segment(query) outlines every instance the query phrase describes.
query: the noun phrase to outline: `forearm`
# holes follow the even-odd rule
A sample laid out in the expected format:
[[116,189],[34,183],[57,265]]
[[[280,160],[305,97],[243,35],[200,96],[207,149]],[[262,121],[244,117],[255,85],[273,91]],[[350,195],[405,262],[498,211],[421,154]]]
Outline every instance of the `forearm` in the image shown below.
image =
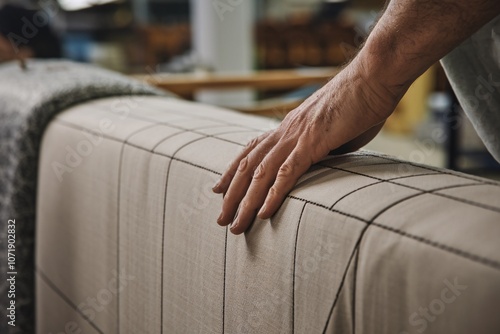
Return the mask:
[[[450,1],[428,0],[392,0],[362,49],[350,66],[353,71],[364,77],[362,84],[365,88],[353,88],[359,91],[363,100],[367,100],[366,110],[372,110],[367,116],[376,114],[375,121],[382,120],[389,116],[398,101],[417,77],[486,23],[500,13],[500,0],[454,0]],[[329,154],[341,154],[356,150],[371,141],[381,129],[383,123],[373,127],[331,152]]]
[[381,89],[387,89],[389,93],[397,97],[403,94],[412,82],[433,64],[452,50],[481,27],[500,13],[500,0],[392,0],[358,55],[359,61],[367,77],[379,83]]

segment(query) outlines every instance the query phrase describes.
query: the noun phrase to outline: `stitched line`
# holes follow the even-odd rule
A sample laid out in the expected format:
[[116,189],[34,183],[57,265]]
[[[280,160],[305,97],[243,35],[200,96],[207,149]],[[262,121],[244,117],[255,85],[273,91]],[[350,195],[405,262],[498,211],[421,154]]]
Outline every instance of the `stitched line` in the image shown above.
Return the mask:
[[[247,131],[258,132],[264,132],[263,130],[250,127],[243,125],[210,118],[196,115],[192,115],[195,116],[190,119],[194,119],[198,120],[201,119],[214,122],[214,123],[218,123],[224,126],[233,126],[241,128]],[[149,122],[154,123],[160,125],[167,125],[172,126],[172,124],[165,122],[161,121],[159,122],[152,118],[140,116],[133,114],[129,114],[125,117],[129,117],[135,119]],[[102,107],[98,107],[97,109],[108,113],[115,114],[114,112]],[[185,113],[174,113],[177,115],[185,116]],[[179,128],[188,131],[191,129],[189,129],[178,126]],[[185,120],[189,120],[190,118],[186,117]],[[221,125],[216,125],[212,127],[220,126]]]
[[169,179],[170,170],[172,165],[172,161],[175,160],[175,156],[180,150],[197,141],[204,139],[201,137],[188,142],[177,148],[178,149],[174,152],[168,165],[165,186],[164,204],[163,215],[162,241],[161,267],[161,324],[160,333],[163,329],[163,313],[164,306],[163,308],[164,302],[164,267],[165,245],[166,218],[167,198],[167,191]]
[[[116,229],[117,237],[117,272],[120,273],[120,214],[120,205],[121,179],[122,165],[123,155],[125,144],[121,144],[119,161],[118,174],[117,197],[117,225]],[[120,332],[120,292],[121,291],[117,290],[117,333],[119,334]]]
[[[121,180],[121,176],[123,160],[123,155],[125,146],[128,140],[134,135],[142,131],[150,128],[155,125],[149,125],[145,127],[137,130],[130,134],[125,140],[120,149],[120,153],[118,171],[117,199],[117,272],[120,272],[120,215],[120,204]],[[120,333],[120,291],[117,291],[117,333]]]
[[47,276],[37,265],[35,268],[36,272],[39,276],[58,296],[75,311],[95,329],[98,333],[103,334],[105,333],[87,316],[82,312],[80,310]]
[[[349,263],[351,262],[354,252],[358,251],[365,234],[369,227],[373,225],[412,239],[444,251],[470,260],[474,262],[482,264],[498,270],[500,270],[500,263],[496,261],[485,258],[465,252],[449,246],[443,245],[439,243],[398,230],[375,222],[376,219],[385,212],[399,204],[406,201],[425,194],[425,192],[415,194],[411,195],[392,203],[378,212],[362,230],[350,258]],[[325,325],[323,333],[325,333],[327,328],[340,292],[339,291],[334,301]],[[344,272],[343,281],[349,268],[349,267],[349,264]],[[342,290],[343,286],[342,283],[338,290]],[[448,187],[452,189],[452,186]]]
[[[418,191],[425,191],[419,188],[406,185],[390,181],[406,177],[412,177],[428,175],[434,175],[434,173],[411,175],[412,176],[397,177],[389,179],[384,179],[338,167],[334,167],[320,164],[318,166],[342,171],[370,178],[376,180],[393,184]],[[488,205],[444,194],[437,193],[433,193],[434,195],[439,196],[478,207],[496,212],[500,212],[500,208],[495,207]],[[464,176],[437,170],[431,168],[410,163],[407,164],[417,167],[430,170],[438,174],[444,174],[456,176],[464,179],[476,181],[482,184],[495,185],[499,186],[494,183],[490,183],[480,179],[464,177]],[[204,138],[212,138],[232,143],[236,145],[243,146],[242,144],[221,138],[217,137],[214,135],[208,135],[192,130],[178,127],[178,129],[183,130],[201,135]],[[119,141],[118,139],[102,134],[96,133],[96,132],[59,119],[56,120],[70,126],[105,137],[109,139]],[[382,156],[380,157],[398,163],[406,163],[391,159]],[[355,154],[359,156],[368,156],[379,157],[375,155],[363,154]],[[147,150],[134,144],[128,143],[128,145]],[[220,173],[204,168],[201,166],[197,166],[220,175]],[[160,155],[171,158],[170,156],[154,152]],[[159,125],[163,123],[155,123]]]
[[[433,194],[433,192],[438,191],[457,188],[464,187],[484,185],[480,183],[474,183],[472,184],[463,184],[448,186],[437,188],[430,190],[424,190],[418,189],[419,191],[424,193]],[[373,186],[381,184],[386,182],[383,179],[382,181],[378,181],[361,187],[354,190],[346,194],[337,200],[329,209],[333,209],[337,204],[337,203],[353,194],[359,191],[367,188]],[[459,200],[459,199],[453,197],[452,199]],[[437,195],[443,195],[441,194],[434,194]],[[401,184],[397,183],[395,184],[399,185]],[[442,196],[445,197],[449,195],[447,195]]]
[[398,162],[394,161],[395,162],[383,162],[370,164],[367,166],[379,166],[394,165],[398,165]]
[[224,334],[225,332],[225,310],[226,302],[225,304],[226,294],[226,279],[227,251],[227,246],[228,232],[228,228],[226,228],[225,231],[225,236],[224,257],[224,267],[223,278],[224,282],[223,287],[222,310],[222,333]]
[[[179,131],[181,132],[177,132],[164,138],[159,142],[155,144],[151,150],[151,151],[155,151],[157,147],[169,139],[170,139],[180,134],[184,133],[186,132]],[[135,146],[137,146],[138,145],[133,145]],[[134,144],[130,144],[132,145]]]
[[[210,121],[221,124],[231,126],[237,126],[246,129],[250,130],[261,131],[260,130],[238,124],[235,124],[218,119],[215,119],[201,115],[197,115],[189,112],[190,111],[183,111],[169,110],[168,113],[177,116],[182,116],[186,120],[193,119]],[[134,114],[134,112],[137,112],[137,107],[127,106],[128,110],[121,115],[125,118],[132,118],[152,122],[158,122],[155,119],[147,117]],[[114,111],[110,110],[115,108],[112,106],[106,106],[102,104],[95,104],[97,105],[92,105],[92,109],[116,115],[120,115]],[[141,102],[142,104],[148,106],[152,108],[158,108],[158,106],[147,103],[147,100]],[[146,110],[143,107],[142,110]],[[155,124],[161,124],[160,122]]]
[[[412,235],[408,233],[381,225],[376,223],[375,226],[386,229],[387,230],[418,241],[440,249],[469,259],[473,261],[482,263],[489,266],[492,266],[496,269],[500,268],[500,265],[495,261],[487,259],[458,250],[417,236]],[[333,304],[325,326],[324,331],[327,329],[329,320],[336,304],[344,283],[345,277],[355,251],[357,250],[365,232],[370,224],[367,224],[364,230],[363,230],[350,258],[340,286]],[[383,212],[405,200],[424,194],[425,192],[421,192],[421,193],[414,195],[394,203],[384,209],[372,219],[372,222]],[[318,206],[329,210],[326,206],[293,196],[286,196],[288,197]],[[220,173],[210,170],[202,166],[200,166],[178,159],[178,161],[187,163],[191,165],[220,175]],[[363,221],[367,222],[359,217],[341,212],[338,210],[330,210],[348,216]],[[366,175],[358,173],[353,174],[359,174],[366,177],[370,177]],[[376,178],[371,177],[381,181],[387,181]],[[163,304],[163,292],[162,294],[162,306]],[[329,166],[324,166],[322,167],[333,168]],[[150,152],[154,154],[159,154],[156,152]],[[138,147],[137,148],[145,150],[145,149]],[[175,157],[171,157],[173,161]],[[125,144],[130,145],[130,142]],[[349,172],[353,171],[343,170]]]
[[[161,273],[160,287],[161,292],[160,319],[161,319],[160,324],[160,333],[163,329],[164,311],[164,267],[165,241],[165,227],[167,196],[167,192],[169,176],[171,165],[173,160],[174,160],[208,171],[216,174],[221,175],[221,174],[214,171],[205,167],[180,159],[176,158],[175,155],[183,148],[190,144],[200,140],[209,137],[207,136],[203,136],[187,143],[178,148],[171,156],[147,150],[143,148],[132,144],[126,141],[124,144],[132,147],[158,155],[170,158],[169,165],[167,171],[165,190],[163,216],[162,241],[162,245],[161,264],[162,268]],[[225,311],[224,298],[223,300],[223,332],[224,330],[224,315]],[[225,269],[224,271],[224,297],[225,299]],[[117,139],[107,136],[110,140],[115,140]],[[226,241],[227,239],[227,230],[226,232]]]
[[390,178],[386,180],[396,180],[408,178],[418,177],[422,176],[426,176],[439,175],[443,173],[435,172],[428,172],[430,173],[417,174],[411,175],[407,175],[396,177]]
[[[190,130],[186,129],[182,132],[178,132],[165,138],[164,138],[159,142],[152,148],[152,151],[155,151],[158,146],[165,142],[173,137],[174,137],[183,133],[191,133],[198,134],[204,136],[204,138],[211,138],[230,143],[240,146],[245,146],[241,144],[224,138],[220,138],[215,135],[204,134],[204,133],[193,130]],[[233,131],[229,131],[218,133],[217,136],[220,135],[235,133],[241,133],[241,131],[237,131],[235,130]]]
[[[331,209],[328,207],[319,203],[291,195],[287,195],[286,197],[295,199],[304,202],[306,202],[315,206],[349,217],[369,224],[369,221],[360,217],[335,209]],[[172,159],[192,166],[215,174],[219,176],[223,174],[208,168],[180,159],[171,157],[171,156],[150,151],[138,146],[135,146],[127,142],[127,145],[135,147],[138,149],[162,156],[167,157]],[[113,141],[122,142],[115,138],[103,135],[103,137]],[[482,261],[478,263],[486,264],[489,262],[496,262],[489,259],[485,259],[489,261]],[[471,259],[477,256],[469,254]],[[460,254],[454,253],[458,256]],[[427,240],[431,243],[433,242]]]
[[327,206],[316,202],[297,197],[293,195],[287,195],[286,198],[289,198],[297,200],[311,204],[315,206],[320,207],[329,211],[333,212],[338,213],[347,217],[353,218],[360,221],[367,223],[369,223],[370,222],[366,219],[338,210],[333,208],[331,209]]
[[345,278],[346,280],[347,273],[355,254],[357,250],[358,244],[359,243],[361,239],[358,239],[358,240],[350,256],[343,275],[338,289],[331,307],[322,333],[325,334],[328,328],[329,322],[332,315],[335,307],[339,298],[341,292],[345,283]]
[[[213,173],[219,175],[223,175],[218,172],[200,165],[195,164],[185,160],[174,157],[170,155],[164,154],[146,149],[142,147],[136,145],[129,142],[126,142],[125,144],[132,147],[161,156],[165,157],[187,164]],[[60,123],[66,126],[79,130],[83,130],[94,134],[99,135],[106,139],[120,143],[125,143],[119,139],[112,137],[108,135],[95,132],[95,131],[80,127],[74,124],[66,122],[61,120],[53,121],[55,123]],[[199,139],[207,138],[210,136],[207,136]]]
[[496,261],[473,254],[464,251],[456,248],[445,245],[426,239],[422,237],[411,234],[379,223],[373,222],[371,225],[397,234],[414,240],[428,245],[441,250],[466,258],[474,262],[483,264],[495,269],[500,270],[500,262]]
[[304,203],[300,214],[299,219],[297,226],[295,240],[294,250],[293,261],[292,287],[292,333],[295,333],[295,289],[296,281],[295,283],[296,271],[296,266],[297,250],[299,231],[302,218],[307,203]]
[[500,185],[498,182],[488,181],[480,178],[453,172],[446,170],[418,164],[407,161],[403,161],[396,159],[383,155],[379,155],[371,154],[367,151],[363,151],[358,155],[376,157],[384,159],[398,163],[401,163],[437,172],[443,174],[455,176],[461,178],[471,180],[498,187],[500,187]]
[[[498,269],[500,268],[500,264],[495,261],[487,259],[447,246],[386,226],[373,222],[380,214],[400,203],[414,197],[419,196],[425,193],[433,193],[421,190],[421,189],[392,182],[387,182],[412,189],[421,191],[422,192],[391,204],[376,215],[364,229],[359,239],[359,242],[362,240],[364,233],[371,224],[384,229],[429,245],[470,259],[476,262],[480,262]],[[498,186],[497,184],[488,182],[481,180],[443,171],[438,171],[430,168],[417,165],[410,163],[406,164],[434,171],[438,174],[446,174],[480,182],[482,184]],[[451,196],[445,195],[443,197],[456,200],[482,208],[496,211],[497,207],[484,206],[479,203],[460,199]],[[322,166],[328,168],[337,169],[375,179],[385,183],[392,179],[386,180],[355,172],[328,166]],[[309,203],[328,209],[326,206],[292,196],[289,197],[305,202],[304,206]],[[175,159],[176,160],[187,163],[191,165],[220,175],[221,174],[201,166],[197,165],[179,159]],[[343,283],[347,269],[346,270],[342,282],[331,310],[332,313],[343,285]],[[359,217],[343,213],[337,210],[330,210],[332,211],[352,217],[356,219],[361,220]],[[385,159],[401,163],[406,163],[383,157]],[[358,251],[359,243],[355,247],[355,251]],[[352,254],[347,267],[348,268],[352,259]],[[328,320],[325,328],[325,332],[328,325]],[[209,136],[198,138],[201,139],[206,138]],[[365,154],[368,156],[375,156],[373,155]],[[155,154],[159,152],[151,152]],[[437,195],[444,195],[442,194],[434,194]],[[219,139],[221,138],[215,137],[213,137]],[[239,145],[239,143],[233,143]],[[136,147],[142,149],[142,148],[135,146]]]
[[[398,163],[396,162],[372,163],[368,162],[368,163],[361,165],[364,166],[371,166],[369,167],[376,166],[383,166],[398,165]],[[339,162],[334,158],[330,159],[321,161],[321,163],[331,163],[336,165]],[[341,161],[340,165],[343,165],[347,163],[351,163],[352,162],[348,162],[342,163]],[[350,157],[351,155],[354,156],[362,156],[360,155],[353,155],[355,154],[350,153]],[[357,163],[360,161],[354,161],[352,163]],[[356,167],[360,165],[355,165],[352,167]]]
[[399,200],[392,203],[381,210],[366,224],[361,232],[351,253],[348,264],[344,272],[341,283],[339,287],[328,316],[324,327],[323,334],[325,334],[329,324],[330,319],[332,316],[334,309],[337,304],[338,299],[343,288],[345,279],[351,262],[355,255],[355,253],[359,251],[359,247],[361,243],[366,232],[373,221],[377,218],[382,214],[393,207],[406,200],[422,195],[424,193],[419,193],[411,195]]
[[[430,191],[425,190],[415,187],[395,182],[394,182],[389,179],[383,179],[373,176],[341,168],[321,165],[320,166],[336,170],[342,171],[380,181],[384,183],[388,183],[403,187],[414,190],[435,195],[453,200],[471,205],[477,207],[496,212],[500,213],[500,208],[460,198],[444,194],[433,192],[444,189],[437,189]],[[481,185],[485,185],[480,181],[477,182]]]
[[[237,126],[248,130],[257,131],[263,131],[263,130],[255,128],[250,127],[245,125],[237,124],[221,120],[216,118],[212,118],[196,114],[190,113],[189,116],[196,119],[202,119],[215,122],[222,123],[226,125],[233,126]],[[186,111],[178,112],[170,109],[169,113],[173,113],[177,115],[182,115],[182,116],[186,115]],[[155,108],[159,107],[157,105],[149,104],[146,99],[144,105],[147,105]],[[106,109],[101,108],[105,106],[99,106],[99,108],[98,109],[103,111],[110,112],[110,111]]]
[[[398,229],[390,228],[384,225],[379,224],[374,222],[372,223],[365,219],[346,213],[342,211],[333,209],[331,210],[327,207],[321,204],[315,202],[289,195],[288,198],[294,199],[334,212],[363,222],[367,224],[372,224],[378,227],[382,227],[389,231],[394,232],[400,232],[401,235],[417,240],[426,241],[426,244],[433,246],[441,245],[443,247],[437,247],[443,250],[449,251],[454,248],[423,238],[405,232]],[[500,270],[500,262],[479,256],[459,250],[458,252],[450,251],[458,256],[463,256],[463,254],[467,254],[467,259],[478,259],[473,261],[489,266],[492,263],[496,264],[492,267]],[[405,200],[418,196],[425,194],[427,193],[423,192],[402,199]],[[459,185],[455,186],[443,187],[449,189],[456,187],[468,186],[470,185]],[[403,201],[401,200],[393,204],[398,204]],[[373,220],[378,217],[378,213]],[[437,190],[443,190],[441,188]]]
[[356,323],[355,318],[356,312],[356,296],[357,280],[357,276],[359,257],[360,252],[359,249],[356,253],[354,267],[353,287],[352,296],[352,307],[351,312],[352,322],[352,326],[353,334],[357,333],[356,332]]
[[[479,203],[465,199],[455,197],[447,194],[439,193],[435,193],[433,192],[432,194],[452,200],[458,201],[464,203],[481,208],[492,211],[500,213],[500,208],[480,203]],[[482,183],[479,183],[475,184],[471,184],[470,186],[472,186],[485,185]],[[469,186],[470,185],[463,185],[465,186]],[[438,190],[442,190],[444,189],[440,189]]]
[[[198,130],[214,128],[218,127],[216,126],[206,126],[208,127],[203,127],[197,128],[192,131],[190,131],[181,127],[171,127],[179,130],[183,130],[184,131],[177,132],[164,138],[154,145],[151,151],[155,151],[157,147],[161,145],[161,144],[174,137],[184,133],[193,133],[198,134],[204,136],[211,136],[200,132],[196,131],[194,130]],[[165,126],[165,124],[155,124],[155,126],[160,125]]]
[[[386,180],[378,180],[380,181],[376,182],[363,186],[352,191],[344,195],[336,201],[334,202],[330,208],[331,209],[335,207],[338,202],[352,194],[368,187],[379,184],[384,182]],[[386,179],[389,180],[395,180],[400,179],[411,178],[419,176],[436,175],[440,174],[438,173],[428,173],[426,174],[409,175]],[[388,165],[395,164],[393,163],[389,163]],[[422,191],[424,190],[419,190]]]
[[[184,132],[188,132],[198,134],[206,137],[207,138],[213,138],[222,141],[237,145],[241,147],[246,145],[231,140],[229,139],[217,137],[219,135],[245,132],[243,131],[228,131],[213,135],[206,134],[195,130],[199,130],[220,127],[218,126],[214,126],[202,127],[194,129],[189,129],[178,126],[172,124],[159,122],[161,123],[153,123],[152,126],[160,125],[184,131],[182,132],[176,133],[165,138],[161,141],[155,145],[154,149],[165,140]],[[112,140],[121,141],[120,139],[106,135],[103,133],[99,133],[94,130],[89,129],[67,121],[60,118],[56,118],[52,121],[55,123],[62,123],[70,127],[95,134]]]
[[[216,174],[221,175],[221,174],[207,168],[176,158],[175,156],[180,150],[193,143],[212,136],[199,133],[202,137],[193,140],[179,147],[171,156],[148,150],[128,142],[127,140],[138,133],[155,126],[158,124],[151,124],[132,133],[123,142],[116,138],[84,128],[69,122],[59,119],[55,120],[69,127],[84,131],[86,131],[123,144],[121,154],[123,153],[123,148],[125,145],[137,148],[151,153],[170,158],[169,165],[167,171],[167,175],[165,189],[165,195],[163,215],[162,247],[162,256],[161,261],[162,265],[161,278],[161,304],[160,308],[161,312],[160,319],[161,317],[161,325],[160,332],[163,327],[163,303],[164,305],[163,283],[164,269],[163,271],[164,251],[165,220],[166,202],[166,196],[169,174],[172,160],[174,160],[188,164],[192,166],[197,167]],[[121,174],[121,161],[119,168]],[[118,259],[119,257],[119,251],[118,253]],[[119,236],[119,229],[118,234]]]
[[375,185],[383,183],[382,181],[378,181],[358,188],[344,195],[334,202],[329,208],[329,210],[333,209],[336,205],[339,202],[345,198],[359,191],[369,187]]

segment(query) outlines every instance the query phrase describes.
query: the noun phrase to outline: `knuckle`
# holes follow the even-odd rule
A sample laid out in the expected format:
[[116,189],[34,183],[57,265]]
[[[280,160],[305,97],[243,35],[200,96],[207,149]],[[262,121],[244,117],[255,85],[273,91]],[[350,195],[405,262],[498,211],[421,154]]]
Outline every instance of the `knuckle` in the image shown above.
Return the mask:
[[240,203],[239,210],[240,214],[246,212],[253,210],[251,203],[250,204],[248,200],[244,200],[244,201]]
[[248,157],[244,157],[240,162],[238,166],[238,172],[243,173],[247,171],[248,167]]
[[254,180],[258,180],[263,179],[266,173],[265,171],[266,169],[264,162],[262,162],[256,169],[254,173],[253,178]]
[[273,185],[269,190],[268,194],[269,198],[276,198],[278,194],[278,189],[277,191],[276,185]]
[[259,137],[256,137],[254,138],[248,142],[245,148],[245,150],[249,150],[249,149],[251,150],[255,148],[259,142]]
[[221,178],[223,180],[227,180],[228,178],[232,179],[233,178],[235,174],[234,162],[232,162],[226,169]]
[[294,169],[293,165],[287,162],[288,163],[284,163],[279,169],[278,174],[278,178],[287,177],[289,177],[293,175]]

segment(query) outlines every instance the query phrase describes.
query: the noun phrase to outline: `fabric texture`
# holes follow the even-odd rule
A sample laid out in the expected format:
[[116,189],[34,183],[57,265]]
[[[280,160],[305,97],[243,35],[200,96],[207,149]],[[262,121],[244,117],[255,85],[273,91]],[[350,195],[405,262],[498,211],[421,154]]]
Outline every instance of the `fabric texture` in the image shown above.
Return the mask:
[[47,129],[42,144],[39,176],[37,218],[37,330],[41,333],[60,333],[66,328],[91,333],[413,333],[497,334],[500,330],[500,243],[500,183],[452,171],[415,164],[367,151],[327,158],[312,167],[291,191],[275,216],[268,220],[255,220],[245,235],[235,236],[215,223],[223,200],[210,190],[230,161],[251,138],[276,126],[271,120],[184,101],[159,97],[144,97],[139,101],[129,98],[130,109],[125,118],[112,111],[117,98],[100,99],[75,106],[56,116]]
[[441,60],[443,66],[461,106],[488,150],[500,163],[500,42],[500,15],[487,24]]
[[[8,285],[6,280],[8,272],[16,271],[16,327],[7,326],[7,321],[0,321],[0,333],[29,333],[33,331],[34,317],[34,255],[35,215],[37,172],[40,142],[45,127],[56,113],[72,105],[100,97],[139,94],[143,95],[164,94],[155,89],[106,70],[64,61],[28,61],[26,70],[22,70],[17,63],[0,64],[0,273],[0,317],[6,320],[7,295]],[[7,222],[11,219],[16,219],[15,270],[7,270]],[[115,112],[124,112],[129,107],[117,101]]]

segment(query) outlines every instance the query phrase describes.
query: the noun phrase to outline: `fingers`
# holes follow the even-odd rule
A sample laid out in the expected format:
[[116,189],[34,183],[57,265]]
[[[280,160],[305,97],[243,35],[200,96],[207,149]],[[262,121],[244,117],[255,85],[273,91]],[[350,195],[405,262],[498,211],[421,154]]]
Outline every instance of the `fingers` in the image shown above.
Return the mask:
[[277,174],[275,182],[269,190],[263,205],[258,213],[258,217],[262,219],[269,219],[278,210],[288,193],[292,190],[297,181],[309,168],[313,163],[313,162],[306,150],[299,146],[298,145],[286,160],[281,166]]
[[[230,224],[230,231],[235,234],[240,234],[246,231],[257,215],[262,219],[270,218],[279,208],[282,202],[301,176],[307,171],[314,161],[313,155],[317,154],[310,148],[317,146],[317,139],[307,138],[307,145],[302,145],[298,135],[293,136],[285,135],[278,132],[265,134],[251,141],[230,165],[213,190],[218,193],[224,193],[222,211],[216,222],[223,227]],[[296,131],[302,134],[305,131]]]
[[230,184],[236,173],[241,161],[253,150],[254,150],[256,146],[269,136],[269,133],[265,133],[250,141],[240,153],[230,164],[227,170],[223,174],[220,179],[212,189],[214,193],[225,193],[228,189]]
[[232,165],[228,171],[231,178],[227,177],[228,181],[222,181],[230,183],[227,186],[223,184],[223,190],[225,194],[221,213],[217,221],[218,225],[225,226],[233,222],[237,211],[241,201],[244,198],[251,183],[254,172],[262,160],[273,147],[274,143],[272,137],[267,137],[252,151],[246,156],[241,159],[237,167],[235,172],[231,172]]
[[245,195],[246,191],[250,185],[252,172],[251,167],[255,162],[254,158],[249,162],[249,156],[243,158],[240,162],[236,172],[224,197],[221,213],[217,220],[217,223],[222,226],[226,226],[232,222],[236,214],[240,201]]
[[256,168],[247,191],[243,199],[239,204],[238,213],[231,225],[230,231],[235,234],[239,234],[246,231],[256,216],[258,211],[264,202],[270,187],[272,186],[280,167],[287,158],[289,153],[293,149],[292,145],[281,142],[275,146]]
[[280,142],[266,157],[257,168],[244,198],[239,205],[238,214],[231,226],[230,230],[234,234],[240,234],[246,231],[257,215],[262,219],[270,218],[279,208],[284,199],[296,183],[300,176],[304,174],[312,164],[309,154],[299,146],[296,146],[291,143],[286,143]]

